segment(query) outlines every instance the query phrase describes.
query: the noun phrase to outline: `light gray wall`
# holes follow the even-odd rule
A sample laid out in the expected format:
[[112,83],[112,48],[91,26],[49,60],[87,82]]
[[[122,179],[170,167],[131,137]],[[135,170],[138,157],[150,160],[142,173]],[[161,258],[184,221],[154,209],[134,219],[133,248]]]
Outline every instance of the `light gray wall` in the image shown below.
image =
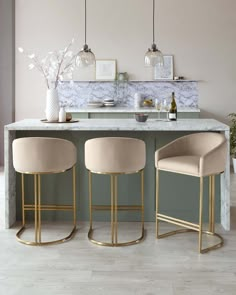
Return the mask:
[[0,0],[0,166],[3,165],[4,159],[4,125],[13,122],[14,118],[15,107],[14,96],[14,58],[14,27],[15,21],[14,0]]
[[[226,115],[232,111],[236,111],[236,60],[235,56],[236,48],[236,0],[156,0],[156,36],[158,47],[166,54],[174,54],[175,74],[191,79],[201,80],[199,87],[200,98],[199,105],[204,116],[214,117],[223,121],[227,122]],[[87,40],[98,59],[117,59],[118,71],[127,71],[132,79],[144,80],[151,79],[151,72],[145,69],[143,61],[144,55],[152,40],[152,0],[88,0],[88,21]],[[44,54],[50,50],[64,48],[73,36],[77,39],[76,46],[77,50],[82,47],[84,38],[84,0],[16,0],[16,47],[20,46],[37,53]],[[17,52],[16,57],[16,119],[35,117],[44,117],[46,87],[43,80],[36,71],[28,71],[27,66],[30,62]]]

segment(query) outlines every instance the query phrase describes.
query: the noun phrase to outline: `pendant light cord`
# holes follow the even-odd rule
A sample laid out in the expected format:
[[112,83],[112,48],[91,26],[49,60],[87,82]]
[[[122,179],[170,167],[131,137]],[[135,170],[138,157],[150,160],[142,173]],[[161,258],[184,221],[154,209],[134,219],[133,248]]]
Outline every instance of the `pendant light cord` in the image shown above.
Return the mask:
[[86,10],[87,12],[87,6],[86,8],[87,4],[87,1],[85,0],[85,45],[86,43],[86,36],[87,24],[86,26],[87,20],[87,15]]
[[155,0],[153,0],[153,45],[155,42],[155,20],[154,22],[155,14]]

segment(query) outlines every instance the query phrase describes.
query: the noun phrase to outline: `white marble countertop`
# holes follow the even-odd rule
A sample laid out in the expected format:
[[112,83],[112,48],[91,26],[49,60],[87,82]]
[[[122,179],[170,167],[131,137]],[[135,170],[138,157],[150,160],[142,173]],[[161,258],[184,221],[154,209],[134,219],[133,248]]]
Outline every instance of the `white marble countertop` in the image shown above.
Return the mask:
[[45,123],[40,121],[40,119],[26,119],[5,126],[5,129],[9,130],[50,130],[61,131],[65,130],[74,131],[97,131],[101,130],[110,131],[229,131],[229,126],[218,121],[214,119],[180,119],[177,121],[168,121],[152,119],[148,119],[145,123],[136,122],[135,119],[79,119],[79,121],[74,123]]
[[[95,108],[93,107],[73,108],[67,108],[67,112],[76,113],[133,113],[138,112],[153,113],[157,113],[157,110],[153,107],[142,107],[138,108],[121,106],[108,107],[102,106],[104,107],[99,107]],[[178,112],[184,113],[187,112],[195,112],[199,113],[200,111],[200,109],[199,108],[187,107],[180,107],[179,109],[178,107]],[[164,110],[160,111],[163,112],[167,112]]]

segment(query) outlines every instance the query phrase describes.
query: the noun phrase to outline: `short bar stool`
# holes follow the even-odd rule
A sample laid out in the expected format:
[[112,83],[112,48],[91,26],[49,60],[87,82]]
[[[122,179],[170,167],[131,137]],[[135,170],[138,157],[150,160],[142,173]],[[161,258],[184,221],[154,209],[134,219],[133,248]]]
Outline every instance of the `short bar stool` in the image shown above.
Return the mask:
[[[117,137],[106,137],[104,138],[97,138],[86,141],[85,146],[85,165],[89,172],[89,198],[90,220],[90,227],[88,235],[89,240],[97,245],[110,246],[125,246],[135,244],[141,241],[144,237],[144,174],[143,170],[146,162],[146,152],[145,143],[141,140],[133,138]],[[123,174],[127,174],[138,173],[139,171],[141,178],[141,205],[130,205],[126,206],[118,205],[117,200],[118,199],[117,192],[117,176]],[[141,213],[141,236],[135,240],[124,242],[118,242],[118,223],[117,212],[121,210],[140,211]],[[111,205],[106,206],[96,205],[92,205],[92,173],[103,174],[110,175],[111,187]],[[93,238],[92,213],[95,210],[110,210],[111,214],[111,242],[98,241]]]
[[[207,133],[198,133],[185,136],[178,139],[157,150],[155,154],[156,178],[156,237],[161,238],[180,233],[191,231],[199,232],[199,253],[204,253],[223,246],[223,238],[219,235],[215,233],[215,216],[214,212],[215,202],[215,175],[219,174],[224,172],[226,164],[227,148],[227,143],[224,135],[217,133],[205,132]],[[200,182],[199,213],[199,224],[193,223],[162,214],[159,211],[159,170],[194,176],[199,178]],[[207,232],[203,230],[202,214],[203,210],[203,179],[205,176],[209,177],[209,228]],[[176,230],[159,235],[159,220],[186,228],[184,229]],[[220,241],[212,246],[202,249],[202,233],[218,237]]]
[[[16,235],[19,242],[28,245],[45,245],[61,243],[69,240],[74,236],[76,229],[76,191],[75,168],[77,157],[77,153],[76,148],[73,143],[67,140],[55,138],[37,137],[29,137],[27,138],[21,138],[13,140],[13,166],[17,172],[21,173],[22,197],[22,226]],[[72,169],[73,179],[72,181],[73,185],[73,205],[45,205],[41,204],[41,174],[48,174],[61,173],[71,169]],[[41,211],[45,210],[64,211],[72,211],[73,215],[73,228],[69,235],[64,238],[58,240],[43,242],[41,238]],[[34,211],[35,225],[35,241],[28,241],[21,239],[21,235],[26,228],[25,223],[25,211]],[[30,174],[34,175],[34,204],[25,204],[24,174]]]

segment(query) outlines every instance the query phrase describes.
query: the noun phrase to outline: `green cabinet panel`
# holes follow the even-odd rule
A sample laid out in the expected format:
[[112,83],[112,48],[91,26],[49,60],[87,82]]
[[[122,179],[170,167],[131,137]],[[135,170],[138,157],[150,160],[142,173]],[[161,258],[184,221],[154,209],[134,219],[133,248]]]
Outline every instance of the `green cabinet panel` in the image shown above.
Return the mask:
[[73,120],[74,119],[88,119],[89,117],[89,113],[72,113]]
[[[76,113],[72,113],[74,119],[79,118],[84,119],[82,118],[101,119],[110,119],[123,118],[125,119],[130,118],[134,118],[134,113],[132,112],[130,113],[126,112],[120,113],[122,112],[101,112],[93,113],[95,112],[87,113],[78,112]],[[178,114],[178,118],[184,119],[185,118],[199,118],[200,114],[199,112],[179,112]],[[154,119],[158,118],[158,114],[156,113],[149,113],[149,118]],[[167,118],[166,117],[166,113],[161,113],[160,116],[163,119]]]
[[89,118],[94,119],[107,119],[105,118],[109,119],[113,119],[122,118],[120,119],[134,118],[134,114],[132,113],[89,113]]

